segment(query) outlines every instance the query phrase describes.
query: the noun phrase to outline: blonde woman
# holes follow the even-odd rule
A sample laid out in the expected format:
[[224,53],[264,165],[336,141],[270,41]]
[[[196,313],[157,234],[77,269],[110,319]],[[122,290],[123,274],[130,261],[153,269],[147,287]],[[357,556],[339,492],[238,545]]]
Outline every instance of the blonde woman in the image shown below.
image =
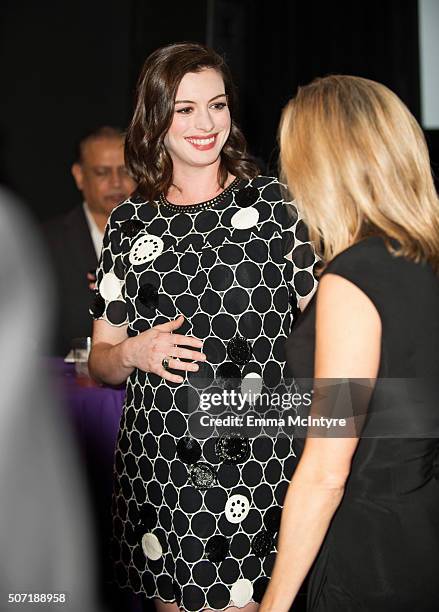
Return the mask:
[[[285,177],[326,265],[316,294],[287,343],[288,360],[295,375],[317,379],[369,379],[375,383],[375,392],[367,406],[366,426],[369,432],[379,418],[376,389],[387,380],[439,379],[439,204],[432,180],[427,150],[421,129],[404,104],[383,85],[357,77],[331,76],[305,86],[284,110],[280,129],[281,161]],[[311,566],[307,610],[322,612],[437,611],[439,596],[439,483],[437,475],[438,440],[401,434],[397,437],[367,437],[363,435],[308,437],[299,465],[291,481],[283,511],[275,566],[259,612],[287,612]],[[412,402],[408,416],[414,431],[426,432],[417,403]],[[388,400],[384,407],[397,424],[400,406]]]

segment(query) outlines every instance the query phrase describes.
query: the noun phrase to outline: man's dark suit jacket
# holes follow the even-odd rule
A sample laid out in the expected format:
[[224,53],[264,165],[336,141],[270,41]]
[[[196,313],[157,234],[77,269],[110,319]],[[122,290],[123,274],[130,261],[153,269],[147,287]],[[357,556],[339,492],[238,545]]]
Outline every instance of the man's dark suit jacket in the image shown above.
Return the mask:
[[88,288],[87,272],[97,269],[97,258],[82,204],[65,214],[46,223],[43,228],[43,233],[46,240],[50,262],[52,267],[53,280],[57,291],[57,313],[52,354],[65,356],[71,348],[71,339],[78,337],[92,336],[92,319],[88,311],[94,293]]

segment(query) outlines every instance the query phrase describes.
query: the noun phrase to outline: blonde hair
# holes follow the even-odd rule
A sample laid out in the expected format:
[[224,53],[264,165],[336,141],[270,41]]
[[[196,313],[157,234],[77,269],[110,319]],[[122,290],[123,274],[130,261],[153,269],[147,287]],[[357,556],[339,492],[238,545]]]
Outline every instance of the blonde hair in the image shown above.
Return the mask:
[[384,85],[362,78],[350,76],[328,76],[299,89],[297,96],[288,103],[283,112],[279,131],[281,172],[310,231],[310,236],[323,259],[327,262],[350,245],[370,235],[381,235],[388,239],[396,239],[400,245],[394,252],[415,261],[429,261],[435,270],[439,271],[439,200],[433,183],[427,147],[421,128],[402,101]]

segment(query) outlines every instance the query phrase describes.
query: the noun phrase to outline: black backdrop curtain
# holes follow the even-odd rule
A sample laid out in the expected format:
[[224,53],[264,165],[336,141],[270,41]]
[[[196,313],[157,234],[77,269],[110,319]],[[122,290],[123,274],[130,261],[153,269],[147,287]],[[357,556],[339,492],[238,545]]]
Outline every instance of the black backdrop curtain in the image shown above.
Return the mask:
[[[144,59],[155,48],[166,43],[184,40],[207,42],[226,55],[237,82],[240,100],[240,121],[254,154],[276,171],[276,131],[281,108],[299,85],[329,73],[349,73],[376,79],[393,88],[419,119],[418,18],[416,1],[382,0],[325,2],[294,0],[194,0],[186,4],[171,1],[123,0],[90,1],[77,0],[73,3],[36,3],[31,0],[3,0],[0,6],[0,68],[3,84],[0,106],[0,179],[7,180],[29,204],[37,216],[43,219],[69,208],[79,201],[70,173],[74,145],[79,136],[91,127],[107,123],[125,127],[130,117],[135,81]],[[433,159],[439,159],[437,131],[428,133]]]
[[131,28],[131,3],[122,0],[59,2],[34,2],[30,0],[3,0],[0,4],[0,72],[2,76],[2,94],[0,100],[0,155],[2,162],[2,178],[20,194],[38,217],[44,218],[67,209],[81,201],[70,174],[70,166],[73,161],[75,143],[80,136],[90,129],[108,123],[123,126],[126,122],[131,108],[130,81],[127,69],[131,62],[129,35]]
[[400,96],[419,119],[419,95],[417,3],[413,1],[402,3],[397,0],[369,0],[365,2],[329,2],[280,0],[269,2],[262,0],[216,0],[215,5],[214,46],[228,55],[236,76],[241,94],[242,125],[255,154],[268,162],[270,166],[276,166],[275,136],[281,108],[301,84],[306,84],[314,78],[332,73],[346,73],[373,79],[386,84]]

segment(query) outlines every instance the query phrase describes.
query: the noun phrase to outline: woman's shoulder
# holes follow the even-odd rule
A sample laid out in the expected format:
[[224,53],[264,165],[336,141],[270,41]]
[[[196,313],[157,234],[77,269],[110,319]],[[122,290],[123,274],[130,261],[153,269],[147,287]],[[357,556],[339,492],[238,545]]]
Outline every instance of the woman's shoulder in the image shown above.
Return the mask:
[[357,242],[341,252],[326,266],[325,272],[335,272],[342,269],[375,270],[375,272],[383,272],[389,267],[401,267],[413,265],[414,262],[409,261],[405,257],[397,255],[398,247],[399,246],[397,242],[384,236],[369,236]]
[[298,219],[298,212],[294,202],[290,199],[286,186],[280,182],[278,178],[273,176],[259,175],[251,179],[248,179],[241,187],[241,193],[238,197],[238,202],[246,196],[246,206],[259,202],[269,204],[278,223],[285,227],[296,223]]
[[246,179],[241,182],[240,188],[244,190],[253,190],[258,191],[258,198],[270,202],[284,201],[285,197],[285,186],[277,179],[279,178],[272,176],[258,175],[250,179]]
[[148,201],[136,191],[125,200],[119,203],[112,211],[109,218],[110,225],[115,226],[121,226],[122,223],[140,218],[144,221],[150,221],[157,215],[158,209],[157,202],[152,202]]
[[[432,286],[437,287],[437,279],[433,278],[433,273],[430,267],[422,263],[417,263],[398,253],[399,243],[384,236],[372,236],[363,239],[343,251],[330,262],[323,271],[323,275],[330,273],[336,274],[345,278],[360,288],[377,304],[385,300],[409,299],[413,292],[413,287],[420,285],[427,287]],[[400,297],[405,294],[405,298]]]

